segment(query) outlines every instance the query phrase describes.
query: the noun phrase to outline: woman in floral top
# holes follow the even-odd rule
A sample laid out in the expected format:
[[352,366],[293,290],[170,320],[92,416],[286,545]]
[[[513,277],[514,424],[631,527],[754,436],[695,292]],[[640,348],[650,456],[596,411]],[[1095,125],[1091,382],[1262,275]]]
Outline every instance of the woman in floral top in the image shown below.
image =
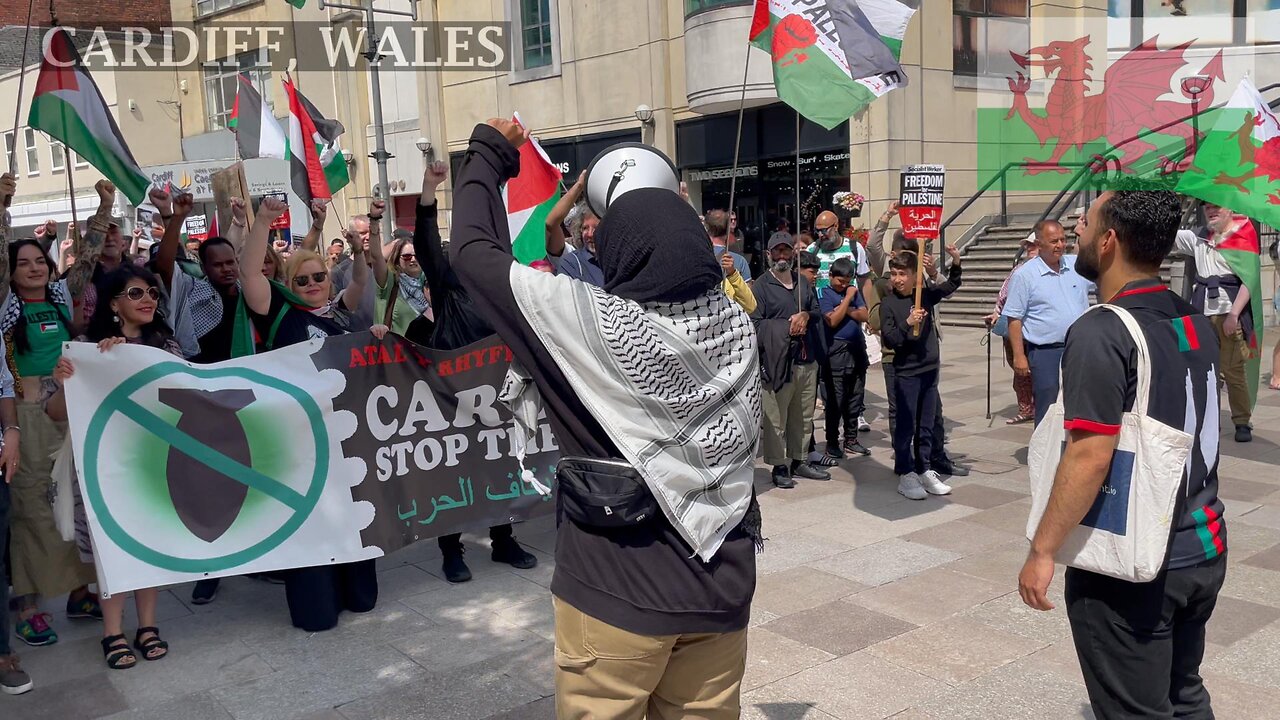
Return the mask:
[[[143,344],[162,349],[181,359],[181,347],[164,321],[155,316],[161,295],[157,276],[127,262],[105,276],[101,284],[102,298],[89,322],[87,332],[76,340],[96,343],[103,353],[120,344]],[[127,669],[136,666],[138,658],[134,649],[147,661],[160,660],[168,654],[168,644],[161,639],[155,626],[158,588],[135,590],[134,597],[139,623],[132,650],[123,632],[124,594],[100,599],[103,613],[104,633],[102,645],[107,664],[111,669]],[[45,411],[54,420],[65,421],[67,416],[65,396],[62,385],[76,370],[64,355],[55,368],[53,378],[46,385]],[[93,563],[93,552],[78,479],[74,486],[75,510],[75,533],[82,560]]]

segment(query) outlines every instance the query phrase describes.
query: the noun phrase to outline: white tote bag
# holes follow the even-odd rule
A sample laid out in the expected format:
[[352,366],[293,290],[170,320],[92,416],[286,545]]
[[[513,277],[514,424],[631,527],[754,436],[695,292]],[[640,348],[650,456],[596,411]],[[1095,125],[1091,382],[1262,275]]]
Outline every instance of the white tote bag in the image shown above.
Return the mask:
[[73,486],[75,474],[71,435],[68,431],[63,443],[53,455],[54,463],[51,475],[51,501],[55,524],[63,540],[68,542],[73,540],[75,527]]
[[[1194,437],[1178,428],[1174,428],[1147,416],[1151,385],[1150,352],[1143,332],[1130,312],[1113,305],[1099,305],[1089,309],[1111,311],[1122,320],[1137,346],[1137,386],[1134,408],[1123,415],[1118,444],[1106,479],[1095,501],[1080,523],[1068,536],[1054,559],[1068,566],[1132,582],[1146,582],[1154,579],[1165,565],[1176,502]],[[1066,443],[1061,395],[1032,435],[1028,456],[1032,503],[1026,531],[1028,539],[1033,539],[1053,488],[1055,475]]]

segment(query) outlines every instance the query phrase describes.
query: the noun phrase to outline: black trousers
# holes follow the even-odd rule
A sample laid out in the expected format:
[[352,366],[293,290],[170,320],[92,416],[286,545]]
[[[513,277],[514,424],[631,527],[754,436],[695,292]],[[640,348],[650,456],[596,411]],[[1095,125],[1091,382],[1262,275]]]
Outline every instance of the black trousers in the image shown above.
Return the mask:
[[[933,427],[933,435],[934,443],[931,451],[930,464],[935,465],[947,465],[950,461],[946,454],[944,445],[945,435],[942,406],[939,393],[936,403],[936,416]],[[884,360],[881,364],[884,372],[888,410],[889,435],[891,440],[895,436],[896,426],[896,384],[897,378],[895,369],[890,360]],[[916,467],[921,469],[924,465],[917,442],[914,449]]]
[[309,632],[327,631],[336,626],[342,610],[360,613],[371,611],[376,605],[378,593],[376,562],[371,559],[358,562],[302,568],[284,571],[286,596],[293,626]]
[[[935,440],[934,436],[936,419],[940,417],[940,403],[938,395],[938,370],[933,370],[918,375],[900,376],[895,378],[895,389],[898,417],[893,430],[894,464],[894,474],[902,475],[914,472],[921,473],[930,469],[930,460],[935,457]],[[936,439],[936,445],[941,446],[941,437]]]
[[[462,550],[461,533],[446,535],[438,537],[438,545],[443,552],[457,552]],[[511,524],[505,524],[490,527],[490,536],[492,541],[496,541],[505,539],[509,539],[513,537],[513,528]]]
[[856,441],[858,437],[858,419],[865,411],[865,389],[867,370],[864,351],[863,356],[864,362],[850,362],[824,367],[824,384],[827,388],[825,401],[825,424],[826,444],[833,449],[839,447],[842,425],[845,441]]
[[1073,638],[1093,710],[1099,720],[1166,718],[1213,720],[1210,699],[1199,672],[1205,645],[1205,627],[1212,614],[1228,568],[1224,555],[1192,567],[1166,571],[1150,583],[1131,583],[1076,569],[1065,571],[1065,597]]

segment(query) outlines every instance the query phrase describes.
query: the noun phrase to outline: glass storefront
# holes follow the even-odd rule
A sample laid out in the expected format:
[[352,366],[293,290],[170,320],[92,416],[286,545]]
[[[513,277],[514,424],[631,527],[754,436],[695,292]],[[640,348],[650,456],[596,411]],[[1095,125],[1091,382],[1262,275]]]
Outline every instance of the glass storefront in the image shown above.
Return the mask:
[[[750,110],[744,114],[734,204],[744,238],[743,249],[756,273],[762,264],[762,250],[769,235],[779,229],[809,229],[816,214],[829,207],[834,193],[850,190],[849,141],[847,122],[830,131],[802,119],[800,129],[800,181],[798,226],[795,158],[796,116],[791,109],[781,104]],[[688,187],[691,199],[699,212],[728,208],[733,176],[733,157],[738,119],[737,112],[706,117],[677,124],[677,164]]]

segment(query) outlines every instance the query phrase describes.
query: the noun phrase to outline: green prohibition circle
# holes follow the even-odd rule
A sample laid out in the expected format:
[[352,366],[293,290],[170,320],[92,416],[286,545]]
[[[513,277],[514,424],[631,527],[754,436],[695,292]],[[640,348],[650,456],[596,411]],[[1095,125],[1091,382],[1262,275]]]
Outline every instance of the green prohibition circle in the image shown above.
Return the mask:
[[[300,388],[263,373],[242,368],[207,369],[190,367],[176,362],[163,362],[145,369],[128,378],[107,395],[91,419],[86,432],[83,478],[86,497],[95,509],[98,520],[107,536],[128,554],[151,565],[176,572],[195,573],[214,572],[237,567],[260,557],[282,544],[304,523],[316,506],[323,492],[329,469],[329,443],[321,409],[312,397]],[[290,518],[271,535],[246,549],[220,557],[206,558],[185,558],[165,553],[143,544],[124,530],[112,515],[103,495],[98,469],[101,440],[107,423],[118,414],[130,415],[129,408],[137,406],[130,396],[145,385],[168,376],[183,374],[206,380],[234,377],[283,392],[295,400],[307,416],[316,449],[316,461],[307,493],[303,495],[277,482],[277,491],[267,493],[292,509]],[[164,423],[165,434],[178,433],[177,429]]]

